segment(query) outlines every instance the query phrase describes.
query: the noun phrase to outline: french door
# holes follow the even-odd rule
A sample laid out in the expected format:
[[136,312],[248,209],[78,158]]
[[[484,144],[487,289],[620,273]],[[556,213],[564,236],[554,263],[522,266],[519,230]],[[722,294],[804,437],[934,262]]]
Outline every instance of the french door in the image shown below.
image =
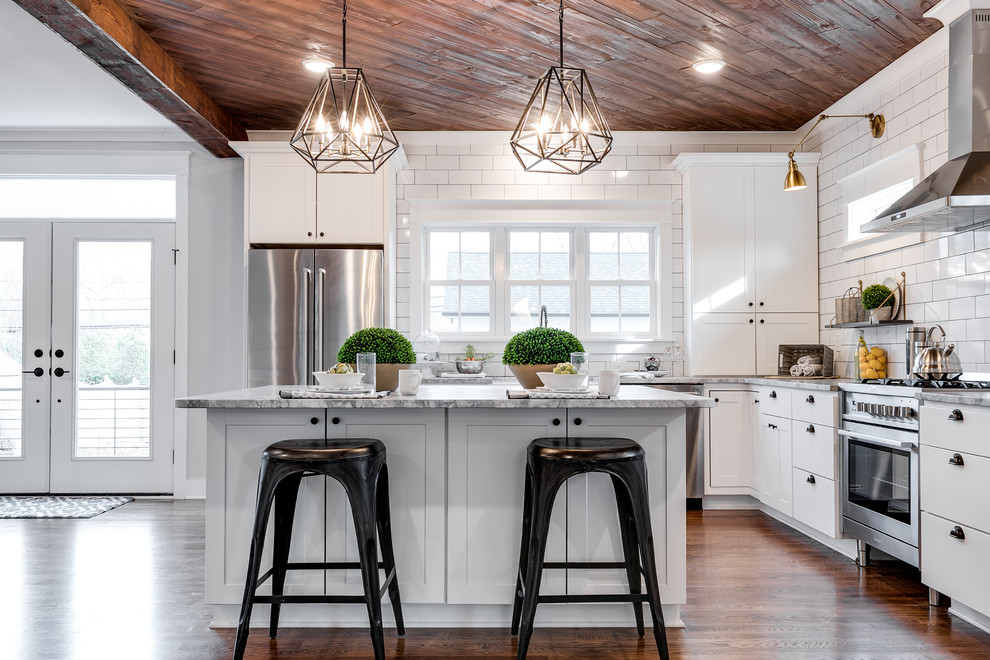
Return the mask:
[[173,223],[28,222],[0,222],[0,493],[171,493],[173,488],[174,294]]

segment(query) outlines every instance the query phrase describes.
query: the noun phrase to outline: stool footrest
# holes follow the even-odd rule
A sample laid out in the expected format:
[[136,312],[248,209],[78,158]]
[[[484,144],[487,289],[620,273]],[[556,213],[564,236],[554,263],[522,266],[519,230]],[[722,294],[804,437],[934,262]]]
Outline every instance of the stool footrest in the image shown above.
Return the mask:
[[626,569],[626,564],[622,562],[586,562],[563,561],[559,562],[544,562],[543,569],[607,569],[611,568]]
[[254,603],[281,604],[286,604],[325,603],[363,603],[367,601],[363,595],[288,595],[274,596],[254,595]]
[[587,595],[538,595],[538,603],[625,603],[648,602],[649,598],[648,594],[591,594]]

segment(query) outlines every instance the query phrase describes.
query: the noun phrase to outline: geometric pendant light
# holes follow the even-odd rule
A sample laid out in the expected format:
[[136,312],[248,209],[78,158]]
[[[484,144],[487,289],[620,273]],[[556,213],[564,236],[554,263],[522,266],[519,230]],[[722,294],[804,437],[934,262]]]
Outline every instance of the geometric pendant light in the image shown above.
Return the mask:
[[559,11],[560,39],[560,66],[550,68],[540,79],[510,140],[513,151],[525,171],[578,174],[600,163],[611,149],[612,137],[584,69],[568,68],[563,66],[563,0],[561,0]]
[[341,68],[332,67],[326,70],[290,141],[291,147],[312,165],[318,173],[374,173],[399,147],[398,140],[390,128],[360,68],[346,68],[346,0],[343,1],[343,55]]

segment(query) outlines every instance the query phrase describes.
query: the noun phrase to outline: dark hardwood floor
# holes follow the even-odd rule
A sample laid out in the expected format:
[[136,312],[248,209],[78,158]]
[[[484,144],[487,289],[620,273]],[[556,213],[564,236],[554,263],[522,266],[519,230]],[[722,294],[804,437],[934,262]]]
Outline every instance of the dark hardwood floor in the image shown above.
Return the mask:
[[[758,512],[712,511],[688,513],[688,605],[682,610],[686,628],[668,630],[673,658],[886,660],[891,659],[990,658],[990,635],[929,605],[915,569],[893,562],[864,570]],[[234,631],[208,629],[209,612],[203,601],[203,502],[136,501],[90,520],[0,520],[0,658],[14,660],[41,658],[63,660],[215,659],[229,657]],[[483,658],[497,660],[514,658],[515,644],[507,629],[409,629],[402,640],[390,630],[385,633],[389,658]],[[536,629],[531,646],[530,660],[656,658],[651,636],[639,639],[633,629]],[[259,628],[250,636],[247,657],[254,659],[371,658],[366,630],[283,629],[273,641]]]

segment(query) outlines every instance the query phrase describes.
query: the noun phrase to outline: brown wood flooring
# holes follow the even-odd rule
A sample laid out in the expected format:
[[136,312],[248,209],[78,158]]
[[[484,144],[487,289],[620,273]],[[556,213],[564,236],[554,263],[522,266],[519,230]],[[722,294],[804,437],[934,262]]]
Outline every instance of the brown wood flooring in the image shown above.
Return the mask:
[[[916,570],[895,561],[864,569],[756,511],[688,512],[688,603],[682,614],[686,628],[668,630],[674,658],[804,659],[881,660],[893,659],[990,658],[990,635],[950,615],[945,608],[930,608]],[[214,659],[230,657],[234,631],[208,629],[210,617],[203,598],[204,504],[200,501],[136,501],[90,520],[0,520],[0,659],[36,659]],[[386,630],[388,658],[443,658],[503,660],[514,658],[515,644],[507,629],[408,629],[404,639]],[[536,629],[531,646],[530,660],[656,658],[651,636],[640,640],[633,629]],[[371,658],[366,630],[282,629],[277,640],[269,640],[264,629],[256,629],[249,639],[247,659]]]

